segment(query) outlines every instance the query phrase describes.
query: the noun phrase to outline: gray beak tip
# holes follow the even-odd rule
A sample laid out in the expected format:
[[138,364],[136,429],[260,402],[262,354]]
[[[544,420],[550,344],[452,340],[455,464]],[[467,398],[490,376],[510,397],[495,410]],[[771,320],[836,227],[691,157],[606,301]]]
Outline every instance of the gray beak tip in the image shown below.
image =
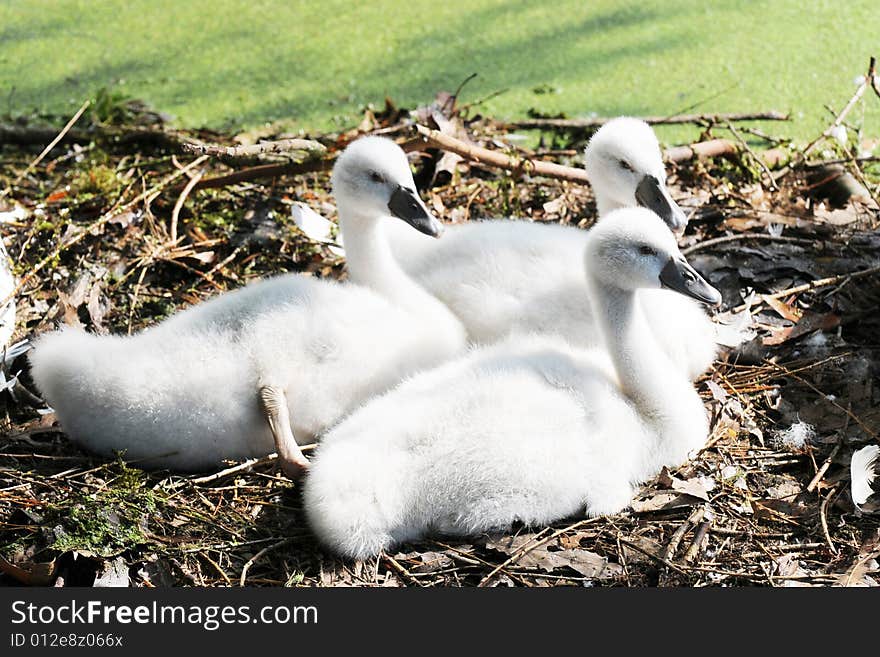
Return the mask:
[[720,292],[699,275],[684,259],[678,260],[670,258],[660,274],[660,282],[662,286],[714,307],[719,306],[722,300]]
[[415,191],[399,185],[389,200],[388,208],[392,215],[406,222],[420,232],[433,237],[439,237],[443,231],[443,225],[428,210]]

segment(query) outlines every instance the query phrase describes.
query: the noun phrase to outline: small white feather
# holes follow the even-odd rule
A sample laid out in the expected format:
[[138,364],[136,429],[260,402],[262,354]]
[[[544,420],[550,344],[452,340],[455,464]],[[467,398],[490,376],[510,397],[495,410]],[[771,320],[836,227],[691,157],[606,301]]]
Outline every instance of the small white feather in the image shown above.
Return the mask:
[[853,501],[858,506],[863,505],[873,493],[872,485],[876,476],[875,467],[880,456],[880,448],[876,445],[869,445],[853,453],[851,460],[851,488]]
[[328,220],[313,210],[306,203],[294,202],[291,207],[291,214],[295,224],[307,237],[314,240],[324,242],[329,242],[333,241],[332,232],[333,223]]
[[[16,286],[15,278],[12,272],[11,260],[1,239],[0,242],[0,300],[4,299],[13,292]],[[7,345],[13,334],[15,329],[16,319],[16,307],[14,298],[8,301],[0,310],[0,348]]]
[[22,205],[15,205],[12,210],[0,212],[0,223],[10,223],[19,222],[27,218],[28,212]]
[[846,128],[841,125],[839,125],[829,130],[829,135],[835,139],[841,146],[846,147],[848,143],[848,136]]

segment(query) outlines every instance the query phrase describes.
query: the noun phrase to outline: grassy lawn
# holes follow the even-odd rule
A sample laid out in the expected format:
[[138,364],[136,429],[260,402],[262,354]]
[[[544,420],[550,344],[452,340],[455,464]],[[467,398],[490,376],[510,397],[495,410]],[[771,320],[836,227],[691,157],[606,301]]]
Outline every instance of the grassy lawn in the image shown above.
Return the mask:
[[[877,27],[880,11],[875,0],[824,1],[782,0],[646,0],[639,2],[564,0],[531,3],[524,0],[471,0],[463,2],[373,0],[369,2],[258,0],[247,2],[212,0],[13,0],[0,3],[0,113],[49,112],[69,114],[100,87],[112,87],[170,113],[184,126],[239,127],[287,117],[305,129],[320,130],[353,123],[365,103],[381,104],[386,93],[406,107],[427,101],[439,89],[453,90],[469,73],[479,73],[463,94],[467,102],[506,89],[481,107],[499,118],[524,117],[529,109],[570,115],[669,114],[692,108],[698,111],[792,110],[797,120],[793,125],[772,128],[807,140],[827,122],[826,102],[839,110],[855,88],[852,80],[865,70],[868,56],[878,49]],[[880,132],[880,99],[867,97],[865,116],[860,109],[851,115],[854,123],[866,121],[871,135]]]

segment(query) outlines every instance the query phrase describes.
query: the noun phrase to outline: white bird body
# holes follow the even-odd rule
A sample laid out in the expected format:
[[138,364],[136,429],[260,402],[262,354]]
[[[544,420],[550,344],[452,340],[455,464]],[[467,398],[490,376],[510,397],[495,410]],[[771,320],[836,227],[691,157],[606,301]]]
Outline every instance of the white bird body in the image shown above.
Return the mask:
[[[464,324],[471,342],[488,345],[510,334],[536,332],[561,335],[574,344],[589,347],[598,345],[598,327],[591,304],[584,304],[583,251],[588,232],[573,227],[516,220],[488,220],[448,226],[442,243],[434,245],[422,235],[395,225],[385,227],[392,250],[401,267],[450,308]],[[624,118],[607,123],[593,138],[585,154],[601,217],[615,208],[634,206],[642,200],[668,209],[669,221],[675,229],[683,228],[685,219],[665,190],[665,174],[657,140],[649,126],[640,121]],[[717,354],[713,326],[703,309],[692,300],[664,290],[643,290],[638,293],[660,347],[694,379],[707,369]],[[659,191],[646,201],[637,191],[645,178],[659,182]],[[620,161],[626,162],[629,170],[620,169]]]
[[[591,515],[614,513],[628,505],[635,485],[656,473],[664,465],[677,466],[705,442],[708,426],[705,410],[689,379],[671,367],[669,359],[656,345],[639,304],[634,299],[634,288],[651,285],[656,268],[651,264],[625,277],[612,271],[588,277],[606,341],[605,349],[583,349],[551,336],[513,336],[498,344],[477,349],[459,359],[405,381],[391,391],[370,401],[325,435],[305,484],[305,506],[310,524],[324,543],[346,556],[364,558],[396,544],[432,533],[464,536],[505,528],[515,521],[538,526],[584,510]],[[631,266],[614,262],[634,240],[654,245],[662,257],[681,257],[667,228],[646,210],[632,209],[617,212],[592,233],[586,267],[606,267],[626,273]],[[602,250],[622,237],[633,237],[617,251]],[[697,278],[717,299],[717,292]]]
[[[390,257],[381,238],[380,224],[388,220],[390,201],[381,189],[393,184],[412,186],[412,177],[403,152],[390,141],[373,139],[356,142],[341,156],[334,175],[334,189],[354,266],[370,268],[371,285],[342,284],[290,274],[262,281],[185,310],[154,327],[132,336],[94,336],[70,329],[42,336],[30,356],[34,380],[56,411],[63,428],[82,446],[103,454],[124,450],[126,458],[148,466],[198,471],[226,460],[265,455],[273,450],[273,436],[260,405],[258,390],[268,384],[285,391],[291,426],[297,444],[309,442],[370,397],[388,389],[405,376],[448,359],[465,348],[465,331],[443,305],[409,280]],[[425,229],[435,230],[438,225],[418,201],[412,220],[429,222]],[[372,189],[368,173],[383,178],[370,195],[362,188]]]

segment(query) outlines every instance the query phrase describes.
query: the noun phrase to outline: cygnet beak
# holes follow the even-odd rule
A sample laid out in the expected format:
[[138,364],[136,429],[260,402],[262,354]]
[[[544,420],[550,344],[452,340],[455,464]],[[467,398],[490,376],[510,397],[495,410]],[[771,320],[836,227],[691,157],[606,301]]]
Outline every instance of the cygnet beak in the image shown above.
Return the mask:
[[421,232],[432,237],[439,237],[443,232],[443,224],[431,214],[416,192],[399,184],[392,194],[388,204],[388,208],[392,215],[401,219]]
[[663,268],[659,277],[662,286],[685,295],[712,306],[720,305],[722,298],[720,292],[712,286],[704,279],[683,259],[670,258],[668,262]]
[[661,218],[675,234],[679,235],[683,233],[687,223],[687,218],[679,206],[671,197],[665,185],[652,175],[645,175],[637,187],[635,194],[636,203],[641,206],[651,210]]

